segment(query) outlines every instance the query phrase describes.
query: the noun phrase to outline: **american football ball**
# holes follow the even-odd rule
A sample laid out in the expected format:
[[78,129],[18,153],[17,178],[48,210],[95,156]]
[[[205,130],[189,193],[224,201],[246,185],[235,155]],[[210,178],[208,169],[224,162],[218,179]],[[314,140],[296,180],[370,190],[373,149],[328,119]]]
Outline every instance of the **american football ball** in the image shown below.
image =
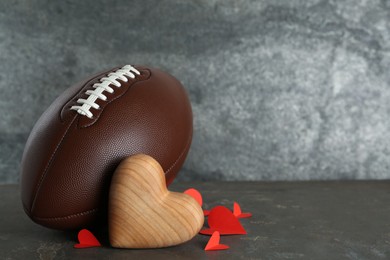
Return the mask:
[[53,229],[75,229],[93,226],[106,218],[109,186],[113,172],[122,159],[131,155],[141,153],[150,155],[160,163],[165,173],[168,186],[172,182],[184,162],[192,140],[192,114],[190,102],[185,90],[178,80],[166,73],[159,70],[142,66],[127,66],[117,67],[94,75],[68,89],[53,102],[36,123],[31,132],[26,144],[21,164],[21,197],[25,212],[36,223]]

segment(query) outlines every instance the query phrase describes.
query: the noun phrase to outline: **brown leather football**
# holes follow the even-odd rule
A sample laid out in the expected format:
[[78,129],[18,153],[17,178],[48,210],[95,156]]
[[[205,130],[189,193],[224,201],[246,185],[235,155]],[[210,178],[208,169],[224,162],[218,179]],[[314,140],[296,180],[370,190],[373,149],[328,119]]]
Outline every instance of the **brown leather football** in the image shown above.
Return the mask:
[[73,86],[60,95],[42,115],[32,130],[26,144],[21,164],[21,196],[25,212],[36,223],[53,229],[74,229],[93,226],[106,218],[107,208],[108,192],[112,174],[121,160],[130,155],[142,153],[152,156],[160,163],[165,172],[167,184],[172,182],[186,158],[192,139],[192,115],[190,101],[182,85],[172,76],[159,70],[140,66],[122,66],[95,75]]

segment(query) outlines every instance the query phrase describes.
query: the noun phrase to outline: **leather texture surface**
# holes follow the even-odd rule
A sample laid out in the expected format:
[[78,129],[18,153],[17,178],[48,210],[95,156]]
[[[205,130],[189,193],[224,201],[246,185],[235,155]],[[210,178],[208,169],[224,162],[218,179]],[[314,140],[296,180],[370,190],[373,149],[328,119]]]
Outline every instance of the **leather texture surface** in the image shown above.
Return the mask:
[[163,167],[168,185],[172,182],[184,162],[192,140],[192,115],[191,106],[186,92],[180,82],[170,75],[159,70],[139,66],[135,66],[142,74],[126,82],[121,82],[121,88],[114,87],[114,94],[103,93],[108,97],[107,101],[97,101],[101,108],[91,110],[94,116],[90,119],[69,108],[81,97],[86,97],[85,92],[101,78],[117,68],[97,74],[71,87],[55,100],[43,114],[34,127],[25,146],[21,167],[21,196],[25,211],[33,221],[46,227],[58,229],[74,229],[91,226],[106,218],[108,190],[112,174],[119,162],[127,156],[139,153],[147,154],[155,158]]

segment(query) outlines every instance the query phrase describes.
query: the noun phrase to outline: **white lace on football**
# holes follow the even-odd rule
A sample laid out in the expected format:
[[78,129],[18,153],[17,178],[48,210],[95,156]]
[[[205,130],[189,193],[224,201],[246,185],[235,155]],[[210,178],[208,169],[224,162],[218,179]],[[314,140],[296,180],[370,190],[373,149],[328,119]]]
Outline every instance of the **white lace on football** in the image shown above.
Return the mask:
[[114,72],[108,74],[108,76],[101,78],[99,83],[96,83],[92,86],[95,90],[87,90],[86,93],[89,97],[86,99],[81,98],[76,101],[79,105],[71,107],[71,110],[76,110],[79,114],[87,116],[89,118],[93,117],[92,111],[91,113],[90,108],[99,109],[99,105],[96,103],[96,99],[107,100],[107,97],[102,93],[105,91],[112,93],[114,92],[114,89],[110,87],[110,83],[117,87],[121,87],[121,83],[117,80],[121,80],[127,83],[128,79],[125,77],[127,76],[131,78],[135,78],[135,74],[140,75],[139,71],[130,65],[127,65]]

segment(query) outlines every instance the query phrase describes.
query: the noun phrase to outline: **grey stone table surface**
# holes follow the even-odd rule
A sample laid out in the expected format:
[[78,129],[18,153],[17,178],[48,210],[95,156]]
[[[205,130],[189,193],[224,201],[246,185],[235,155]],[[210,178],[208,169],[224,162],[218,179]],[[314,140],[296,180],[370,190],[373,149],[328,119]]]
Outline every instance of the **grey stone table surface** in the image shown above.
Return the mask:
[[231,207],[234,201],[240,202],[243,210],[253,212],[253,217],[249,219],[242,219],[241,222],[247,231],[248,235],[222,236],[220,242],[230,246],[229,250],[223,251],[205,252],[203,249],[208,240],[208,236],[198,235],[190,241],[181,245],[164,249],[136,250],[111,248],[102,235],[98,236],[104,246],[100,248],[74,249],[73,246],[76,242],[77,232],[66,232],[47,229],[33,223],[24,213],[21,206],[18,185],[0,185],[0,259],[171,259],[390,259],[390,181],[330,181],[326,182],[188,182],[174,183],[170,190],[183,191],[190,187],[196,187],[204,196],[204,208],[209,209],[219,204]]

